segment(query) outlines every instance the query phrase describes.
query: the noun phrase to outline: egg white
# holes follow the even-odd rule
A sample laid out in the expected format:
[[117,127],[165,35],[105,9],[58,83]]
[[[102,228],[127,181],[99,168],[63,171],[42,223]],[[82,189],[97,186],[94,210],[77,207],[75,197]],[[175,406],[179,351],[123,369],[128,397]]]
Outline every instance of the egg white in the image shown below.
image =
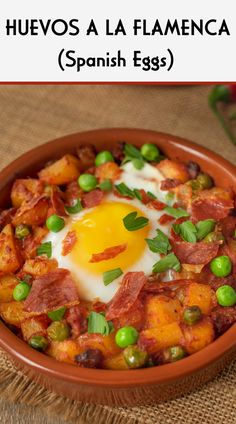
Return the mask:
[[154,166],[149,164],[150,163],[145,162],[143,168],[139,170],[135,168],[132,162],[128,162],[121,167],[122,171],[121,178],[117,180],[117,184],[122,182],[126,184],[129,188],[133,189],[135,188],[139,189],[143,189],[147,192],[153,193],[159,200],[169,204],[174,202],[173,198],[171,202],[168,198],[169,191],[163,190],[160,189],[160,184],[165,178],[161,172]]
[[[122,280],[122,276],[105,287],[102,277],[85,269],[73,262],[69,254],[65,256],[62,255],[63,241],[74,223],[97,207],[83,210],[77,214],[71,215],[65,219],[66,223],[65,227],[58,233],[49,232],[44,241],[51,241],[52,245],[52,257],[56,259],[60,268],[65,268],[70,271],[78,289],[81,299],[92,301],[96,299],[106,303],[110,301],[117,291]],[[156,168],[146,163],[141,170],[135,170],[131,162],[126,164],[122,168],[122,173],[120,178],[114,183],[117,184],[123,182],[131,189],[137,188],[152,192],[160,200],[165,201],[166,192],[160,191],[160,182],[164,179],[161,173]],[[150,229],[147,238],[152,238],[156,236],[156,230],[159,229],[169,236],[170,225],[159,225],[158,220],[164,212],[148,208],[137,199],[132,199],[118,198],[113,194],[108,194],[105,200],[111,202],[121,202],[131,204],[142,212],[144,216],[148,218]],[[124,274],[131,271],[142,271],[147,275],[151,274],[153,265],[160,259],[160,254],[149,251],[148,244],[143,251],[139,259],[128,268],[123,270]],[[114,240],[111,239],[111,246],[114,246]],[[93,243],[96,244],[96,239]]]

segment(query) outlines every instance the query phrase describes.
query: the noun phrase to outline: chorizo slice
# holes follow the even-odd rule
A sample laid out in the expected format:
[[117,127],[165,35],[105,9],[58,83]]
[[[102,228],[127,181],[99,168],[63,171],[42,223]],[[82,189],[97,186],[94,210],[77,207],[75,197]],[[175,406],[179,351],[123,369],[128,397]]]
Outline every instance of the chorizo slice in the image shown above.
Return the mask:
[[34,279],[30,293],[24,303],[24,310],[28,312],[33,312],[37,314],[46,313],[52,310],[59,308],[63,306],[72,306],[79,303],[79,298],[77,289],[75,284],[68,270],[60,268],[55,270]]
[[125,313],[127,313],[134,304],[147,281],[147,278],[143,272],[128,272],[123,278],[121,285],[119,289],[111,301],[107,311],[106,318],[109,320],[119,317]]

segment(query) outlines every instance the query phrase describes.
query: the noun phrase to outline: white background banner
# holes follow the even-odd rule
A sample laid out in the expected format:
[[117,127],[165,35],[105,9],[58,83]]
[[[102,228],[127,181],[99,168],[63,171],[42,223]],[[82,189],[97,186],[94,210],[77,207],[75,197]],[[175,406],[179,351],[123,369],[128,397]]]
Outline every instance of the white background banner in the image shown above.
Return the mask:
[[9,0],[0,6],[0,55],[1,59],[0,82],[174,82],[218,82],[222,81],[231,82],[236,81],[236,11],[235,0],[200,0],[196,1],[186,0],[121,0],[117,1],[113,0],[43,0],[39,1],[25,0]]

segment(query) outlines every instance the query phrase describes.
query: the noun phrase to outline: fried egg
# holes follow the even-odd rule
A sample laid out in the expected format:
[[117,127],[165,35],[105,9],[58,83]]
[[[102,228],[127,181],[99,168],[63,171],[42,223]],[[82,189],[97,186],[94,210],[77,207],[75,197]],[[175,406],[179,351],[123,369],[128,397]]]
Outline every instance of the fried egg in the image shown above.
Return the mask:
[[169,202],[168,197],[169,191],[160,190],[160,185],[161,181],[165,179],[160,171],[156,167],[149,164],[146,162],[141,170],[136,169],[133,165],[131,161],[121,167],[122,171],[121,177],[117,183],[118,184],[122,182],[126,184],[129,188],[134,189],[143,189],[147,192],[150,192],[156,196],[158,200],[162,201],[166,203]]
[[[124,274],[130,271],[142,271],[147,275],[151,274],[153,265],[160,259],[159,254],[150,251],[145,239],[155,237],[157,228],[168,235],[169,227],[160,225],[158,221],[163,212],[149,208],[136,199],[119,198],[113,194],[108,194],[99,206],[87,208],[78,213],[67,218],[65,227],[58,233],[49,232],[44,241],[52,241],[52,257],[56,259],[59,267],[69,269],[77,286],[81,299],[91,301],[98,299],[103,302],[109,302],[118,290],[122,276],[105,286],[103,280],[103,273],[120,267]],[[120,178],[115,184],[123,182],[130,188],[141,188],[154,194],[161,200],[167,194],[159,190],[159,185],[163,177],[158,170],[149,164],[145,164],[144,169],[136,170],[130,162],[121,167],[123,171]],[[129,231],[124,227],[123,218],[132,212],[137,212],[137,216],[142,216],[148,218],[148,225],[141,229],[134,231]],[[106,249],[124,244],[126,248],[115,257],[97,262],[91,262],[92,255],[102,253]],[[69,231],[74,231],[76,235],[76,241],[71,252],[64,256],[62,254],[64,240]]]

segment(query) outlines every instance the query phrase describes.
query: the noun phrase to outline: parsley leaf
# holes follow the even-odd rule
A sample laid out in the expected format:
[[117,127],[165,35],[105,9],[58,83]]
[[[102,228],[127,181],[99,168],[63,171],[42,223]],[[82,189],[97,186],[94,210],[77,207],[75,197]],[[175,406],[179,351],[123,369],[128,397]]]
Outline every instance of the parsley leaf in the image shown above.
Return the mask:
[[78,213],[83,209],[80,199],[77,199],[77,200],[73,206],[65,206],[66,211],[70,214],[74,214]]
[[165,200],[168,205],[171,205],[173,202],[175,196],[174,193],[170,192],[169,191],[167,195],[166,193]]
[[173,224],[172,227],[174,231],[176,234],[180,234],[180,224],[176,223],[177,224]]
[[140,150],[133,145],[131,144],[126,143],[124,149],[125,155],[131,159],[143,159],[141,154]]
[[119,268],[117,268],[112,270],[106,271],[103,274],[103,281],[105,286],[109,285],[110,283],[119,277],[123,274],[123,271]]
[[101,314],[93,311],[89,313],[88,320],[88,334],[97,333],[104,335],[109,335],[111,326],[106,319],[103,314]]
[[133,192],[135,196],[138,200],[142,201],[142,197],[139,189],[133,189]]
[[181,265],[178,259],[175,255],[174,253],[171,253],[161,259],[156,263],[153,266],[152,272],[155,273],[159,273],[164,272],[170,269],[172,269],[178,272],[180,271],[181,267]]
[[137,212],[131,212],[123,218],[123,222],[125,227],[128,231],[135,231],[140,229],[144,227],[148,224],[149,220],[145,217],[137,217]]
[[208,234],[214,230],[216,223],[216,221],[212,219],[209,219],[200,221],[196,224],[197,234],[197,239],[200,240],[204,239]]
[[109,330],[109,334],[114,331],[114,326],[112,321],[108,321]]
[[148,245],[150,250],[155,253],[158,253],[167,254],[168,251],[171,250],[171,246],[168,238],[161,230],[157,229],[157,235],[155,238],[151,239],[145,239]]
[[144,165],[144,160],[142,156],[140,151],[136,147],[131,144],[125,144],[124,150],[125,156],[125,157],[122,162],[122,164],[124,164],[129,161],[132,161],[133,166],[137,169],[142,169]]
[[188,242],[192,243],[196,243],[197,239],[197,230],[194,224],[190,221],[186,221],[180,224],[179,223],[180,234],[183,239]]
[[37,247],[36,251],[37,255],[44,255],[44,254],[49,258],[51,258],[52,254],[52,245],[51,241],[43,243],[41,245]]
[[123,196],[125,197],[134,198],[135,196],[135,195],[131,189],[125,184],[123,183],[119,183],[121,184],[115,185],[116,190]]
[[151,199],[156,200],[157,198],[152,192],[148,191],[147,190],[147,194]]
[[164,208],[164,210],[167,214],[172,216],[177,219],[183,217],[188,217],[189,215],[189,213],[187,211],[180,208],[176,208],[168,206]]

